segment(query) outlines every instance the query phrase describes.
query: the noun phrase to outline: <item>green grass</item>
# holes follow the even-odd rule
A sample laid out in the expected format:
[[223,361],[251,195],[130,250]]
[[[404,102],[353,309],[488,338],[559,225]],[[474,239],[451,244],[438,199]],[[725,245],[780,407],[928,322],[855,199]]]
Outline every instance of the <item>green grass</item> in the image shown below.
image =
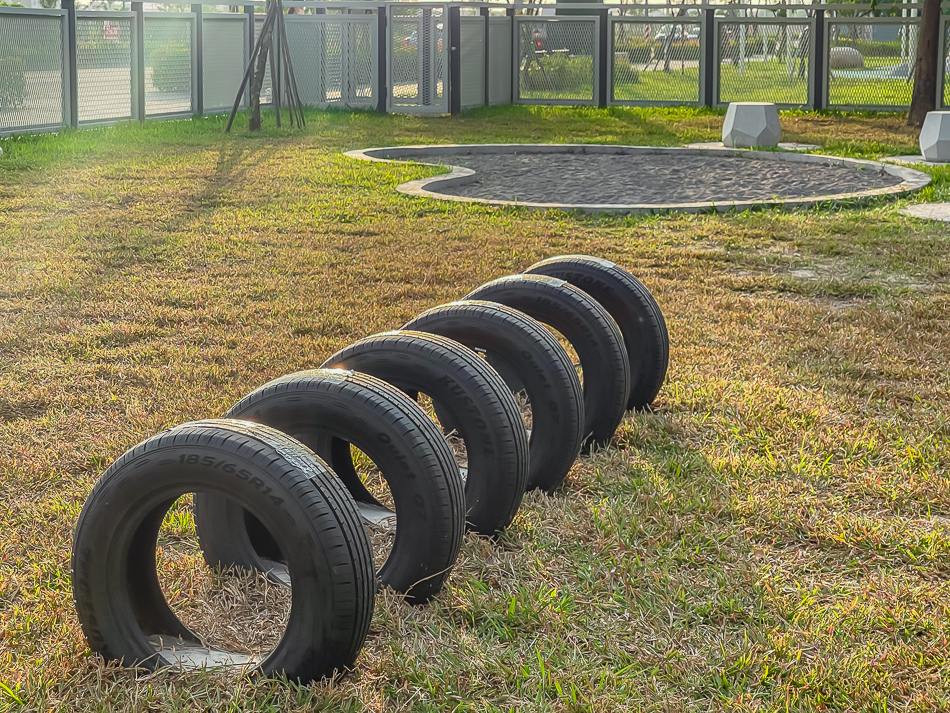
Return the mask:
[[[719,96],[721,102],[748,101],[767,101],[782,104],[805,106],[809,103],[808,76],[799,77],[796,68],[791,77],[785,60],[750,59],[743,64],[724,62],[721,67]],[[682,63],[672,60],[668,71],[663,71],[664,64],[632,65],[621,63],[614,65],[614,98],[619,101],[691,103],[698,101],[701,79],[695,62]],[[542,73],[532,65],[528,80],[522,80],[521,97],[528,99],[589,100],[593,95],[593,81],[588,57],[569,60],[556,57],[541,60],[543,67],[553,60],[560,60],[560,65]],[[838,77],[833,71],[828,90],[829,105],[841,108],[852,106],[877,106],[894,107],[895,111],[909,106],[913,86],[903,78],[872,77],[864,78]],[[901,59],[893,57],[871,57],[865,59],[865,69],[871,70],[897,67]],[[570,61],[579,65],[571,74],[555,71]]]
[[[938,710],[950,707],[950,563],[950,414],[948,404],[950,261],[946,226],[903,217],[896,201],[840,210],[604,218],[406,198],[394,187],[439,169],[352,161],[342,150],[400,143],[491,141],[597,142],[670,145],[718,138],[723,113],[694,109],[611,110],[502,107],[450,118],[309,112],[307,130],[223,135],[221,117],[2,140],[0,167],[0,448],[4,454],[0,523],[0,708],[22,711],[195,710],[709,711]],[[72,531],[85,498],[104,468],[133,444],[172,424],[218,414],[273,376],[313,366],[358,337],[399,326],[417,313],[549,255],[574,252],[604,256],[635,272],[655,294],[669,322],[672,365],[654,412],[628,416],[610,449],[580,461],[556,496],[532,494],[500,542],[468,537],[446,590],[431,604],[417,609],[383,593],[356,669],[338,682],[309,685],[225,680],[209,673],[136,674],[91,658],[70,601],[69,560]],[[913,152],[917,134],[895,115],[783,113],[786,140],[819,143],[827,153],[867,157]],[[916,200],[950,200],[950,171],[942,168]],[[166,523],[177,538],[194,534],[186,505]]]

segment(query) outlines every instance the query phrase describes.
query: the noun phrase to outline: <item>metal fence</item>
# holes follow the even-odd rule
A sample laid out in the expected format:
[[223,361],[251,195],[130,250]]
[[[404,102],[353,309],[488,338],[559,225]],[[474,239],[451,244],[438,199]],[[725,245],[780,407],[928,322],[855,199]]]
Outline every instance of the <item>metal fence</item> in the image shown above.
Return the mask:
[[[679,104],[721,106],[734,101],[769,101],[784,107],[899,110],[909,107],[919,32],[918,4],[899,5],[899,14],[877,17],[886,6],[828,5],[595,5],[515,6],[482,2],[286,2],[296,10],[287,16],[287,39],[302,100],[313,107],[335,106],[415,113],[447,113],[488,104],[661,105]],[[129,12],[75,11],[74,0],[63,0],[63,11],[0,7],[0,134],[224,111],[233,105],[252,46],[263,22],[263,2],[245,0],[239,13],[212,12],[215,6],[195,4],[188,13],[146,12],[138,1]],[[950,7],[941,18],[939,106],[950,107]],[[261,101],[271,104],[282,88],[280,66],[265,74]]]

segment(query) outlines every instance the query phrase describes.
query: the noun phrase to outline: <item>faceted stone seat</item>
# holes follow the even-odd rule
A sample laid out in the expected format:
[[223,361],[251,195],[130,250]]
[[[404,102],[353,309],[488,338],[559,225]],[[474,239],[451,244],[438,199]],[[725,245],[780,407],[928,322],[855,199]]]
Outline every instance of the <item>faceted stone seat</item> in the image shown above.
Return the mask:
[[722,130],[722,139],[724,146],[733,148],[776,147],[782,133],[776,106],[770,103],[744,102],[732,102],[728,107]]
[[950,162],[950,111],[932,111],[927,114],[919,136],[919,143],[924,160],[934,162]]

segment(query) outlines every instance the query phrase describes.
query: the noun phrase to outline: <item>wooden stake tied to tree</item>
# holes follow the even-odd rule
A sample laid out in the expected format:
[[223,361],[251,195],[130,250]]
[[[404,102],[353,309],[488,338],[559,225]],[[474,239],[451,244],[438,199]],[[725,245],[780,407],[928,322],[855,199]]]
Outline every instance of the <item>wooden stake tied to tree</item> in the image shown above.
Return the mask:
[[244,92],[250,79],[249,126],[250,131],[261,131],[260,96],[265,75],[269,68],[275,107],[277,128],[281,128],[281,101],[276,66],[275,44],[279,45],[283,62],[285,86],[291,125],[305,126],[303,107],[296,82],[287,38],[282,0],[267,0],[265,8],[265,19],[248,63],[226,127],[226,132],[230,131]]

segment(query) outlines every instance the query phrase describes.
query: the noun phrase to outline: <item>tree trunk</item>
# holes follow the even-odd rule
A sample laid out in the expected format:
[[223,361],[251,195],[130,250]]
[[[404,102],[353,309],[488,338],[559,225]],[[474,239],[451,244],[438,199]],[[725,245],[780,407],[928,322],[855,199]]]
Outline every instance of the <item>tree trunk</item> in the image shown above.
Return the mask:
[[926,114],[936,108],[940,14],[941,0],[924,0],[917,50],[917,54],[913,72],[914,80],[912,100],[907,122],[908,126],[922,127]]
[[[260,51],[256,59],[256,64],[250,88],[249,121],[249,131],[261,131],[260,96],[267,66],[268,56],[272,53],[274,20],[265,23],[262,31]],[[267,16],[277,11],[277,5],[275,0],[267,0],[266,9]]]

